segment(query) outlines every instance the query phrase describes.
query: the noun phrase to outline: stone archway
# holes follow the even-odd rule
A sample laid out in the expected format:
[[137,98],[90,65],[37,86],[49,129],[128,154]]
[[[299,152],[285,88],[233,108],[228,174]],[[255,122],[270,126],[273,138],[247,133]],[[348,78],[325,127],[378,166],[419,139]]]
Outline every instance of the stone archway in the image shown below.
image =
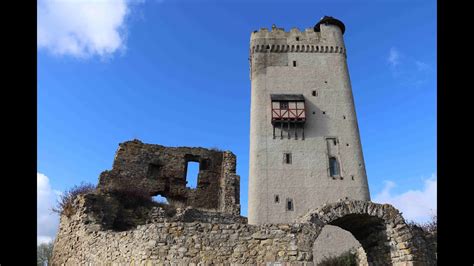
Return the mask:
[[356,239],[360,242],[366,253],[369,265],[435,265],[436,261],[430,255],[423,237],[408,226],[399,211],[389,204],[379,204],[367,201],[355,201],[347,200],[324,205],[317,209],[310,211],[299,219],[299,222],[306,223],[320,223],[337,226],[352,233]]

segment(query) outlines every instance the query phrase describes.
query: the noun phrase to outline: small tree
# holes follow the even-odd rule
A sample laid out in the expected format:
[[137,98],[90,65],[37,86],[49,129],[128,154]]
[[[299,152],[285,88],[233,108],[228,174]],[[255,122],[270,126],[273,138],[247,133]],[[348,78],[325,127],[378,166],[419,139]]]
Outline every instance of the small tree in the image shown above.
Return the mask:
[[431,214],[431,220],[427,222],[423,223],[420,223],[413,221],[408,222],[408,225],[412,227],[416,226],[417,227],[421,228],[424,232],[429,233],[435,235],[437,234],[437,214],[433,214],[432,216]]
[[53,246],[53,241],[47,243],[43,243],[37,246],[37,266],[39,266],[50,265],[50,261],[52,256]]
[[59,201],[58,199],[57,207],[53,208],[52,211],[60,214],[64,214],[68,217],[70,217],[75,211],[73,207],[73,202],[76,197],[81,194],[84,194],[89,193],[95,191],[95,186],[89,183],[81,183],[80,185],[76,185],[61,195]]

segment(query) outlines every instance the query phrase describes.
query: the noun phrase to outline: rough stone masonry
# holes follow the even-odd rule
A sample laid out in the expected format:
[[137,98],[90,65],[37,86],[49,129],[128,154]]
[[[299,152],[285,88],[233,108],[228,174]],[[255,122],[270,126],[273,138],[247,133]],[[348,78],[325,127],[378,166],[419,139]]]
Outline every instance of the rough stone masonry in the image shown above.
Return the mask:
[[[239,177],[235,174],[236,158],[232,153],[200,148],[173,148],[147,144],[134,140],[119,144],[112,170],[101,173],[97,190],[76,196],[72,204],[73,214],[61,214],[59,231],[54,244],[52,265],[112,264],[117,265],[249,265],[314,265],[313,245],[324,225],[335,225],[351,232],[361,243],[366,252],[369,265],[432,265],[437,264],[423,234],[407,226],[401,214],[392,206],[363,201],[340,201],[311,211],[297,219],[295,223],[250,225],[245,217],[240,216],[239,195]],[[185,165],[190,159],[201,163],[196,190],[186,187]],[[170,204],[152,203],[149,199],[158,193],[169,199]]]
[[[159,145],[145,144],[138,140],[121,143],[115,157],[112,170],[101,173],[98,188],[102,192],[118,189],[118,190],[133,186],[144,193],[150,196],[162,195],[174,206],[191,206],[198,209],[228,213],[240,216],[240,178],[236,173],[236,156],[231,152],[224,152],[201,148],[179,147],[166,147]],[[197,188],[193,189],[187,187],[186,175],[188,162],[199,162],[199,168]]]

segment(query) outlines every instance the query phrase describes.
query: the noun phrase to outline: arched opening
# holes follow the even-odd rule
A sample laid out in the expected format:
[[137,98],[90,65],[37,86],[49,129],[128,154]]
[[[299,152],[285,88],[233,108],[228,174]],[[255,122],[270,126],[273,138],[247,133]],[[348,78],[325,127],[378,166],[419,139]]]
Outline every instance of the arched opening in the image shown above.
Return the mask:
[[349,214],[333,221],[328,224],[339,227],[351,233],[354,237],[362,246],[366,254],[369,265],[385,265],[391,261],[391,256],[390,245],[387,244],[388,238],[386,232],[386,227],[383,220],[380,218],[363,214]]
[[[434,253],[427,246],[427,242],[422,235],[414,231],[407,225],[400,212],[392,206],[388,204],[379,204],[368,201],[347,200],[326,204],[304,215],[301,221],[338,227],[349,232],[361,245],[366,255],[367,265],[434,265],[436,260]],[[324,241],[325,236],[324,233],[319,235],[313,241],[313,245],[317,241]],[[318,257],[318,254],[313,254],[313,258]]]
[[165,197],[161,195],[155,195],[157,196],[153,196],[152,199],[155,202],[165,204],[169,204],[169,203],[166,197]]
[[[325,225],[322,229],[319,235],[315,241],[313,245],[313,259],[314,265],[318,265],[324,261],[331,258],[339,257],[346,254],[350,253],[354,255],[359,265],[368,265],[366,255],[364,249],[360,243],[350,232],[343,229],[337,226],[331,225]],[[347,262],[347,258],[345,261]]]

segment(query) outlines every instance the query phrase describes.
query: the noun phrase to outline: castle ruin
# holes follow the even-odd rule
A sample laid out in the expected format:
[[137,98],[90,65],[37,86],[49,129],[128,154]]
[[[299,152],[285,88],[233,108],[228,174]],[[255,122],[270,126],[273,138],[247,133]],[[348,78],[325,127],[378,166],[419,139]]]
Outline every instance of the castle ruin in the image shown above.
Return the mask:
[[[78,195],[71,203],[71,212],[61,214],[59,231],[54,244],[52,265],[215,265],[316,265],[314,246],[325,226],[334,226],[349,231],[365,250],[367,265],[436,265],[436,259],[432,247],[422,233],[407,225],[400,212],[390,205],[370,202],[366,175],[346,61],[346,52],[342,37],[346,27],[339,20],[325,16],[316,26],[301,32],[295,28],[288,32],[276,27],[269,31],[265,28],[251,34],[251,78],[252,82],[250,168],[249,185],[249,218],[240,216],[240,178],[236,172],[236,157],[232,152],[190,147],[166,147],[133,140],[119,144],[111,170],[101,172],[96,190]],[[200,163],[196,188],[190,188],[186,179],[188,161]],[[165,197],[169,204],[153,202],[150,198],[158,195]]]

